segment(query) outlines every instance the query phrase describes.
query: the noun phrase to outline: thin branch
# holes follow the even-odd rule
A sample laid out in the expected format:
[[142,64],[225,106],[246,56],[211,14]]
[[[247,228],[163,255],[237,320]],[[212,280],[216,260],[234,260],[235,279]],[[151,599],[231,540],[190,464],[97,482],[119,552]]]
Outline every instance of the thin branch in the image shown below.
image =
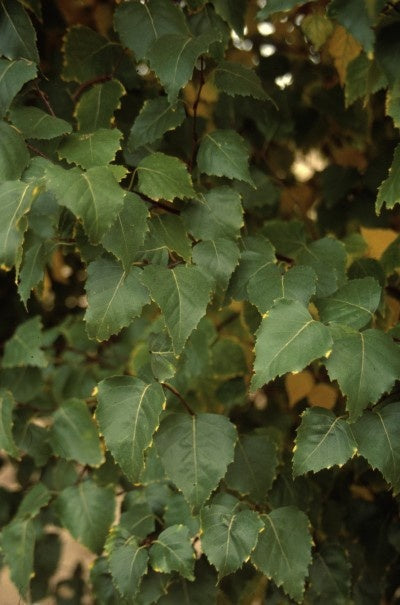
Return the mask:
[[194,412],[186,401],[178,391],[171,385],[169,383],[161,382],[160,384],[176,396],[182,404],[186,410],[191,416],[195,416],[195,412]]
[[56,115],[49,101],[48,96],[48,95],[41,90],[37,82],[34,83],[35,89],[37,94],[41,99],[51,115],[56,118]]
[[84,92],[93,85],[98,83],[102,83],[108,81],[112,79],[112,74],[105,74],[95,77],[84,82],[76,89],[72,96],[74,103],[76,103]]
[[203,87],[205,83],[204,72],[204,61],[202,56],[200,59],[200,80],[198,92],[192,108],[193,114],[192,144],[192,149],[191,158],[189,164],[189,171],[192,172],[196,156],[197,150],[198,137],[197,128],[197,113]]
[[50,161],[52,161],[51,158],[35,147],[29,143],[26,143],[27,147],[33,151],[36,154]]
[[142,200],[148,203],[149,203],[155,207],[158,207],[163,209],[171,213],[176,215],[180,215],[180,210],[176,208],[170,204],[166,202],[157,201],[153,200],[149,197],[144,194],[141,193],[140,196]]

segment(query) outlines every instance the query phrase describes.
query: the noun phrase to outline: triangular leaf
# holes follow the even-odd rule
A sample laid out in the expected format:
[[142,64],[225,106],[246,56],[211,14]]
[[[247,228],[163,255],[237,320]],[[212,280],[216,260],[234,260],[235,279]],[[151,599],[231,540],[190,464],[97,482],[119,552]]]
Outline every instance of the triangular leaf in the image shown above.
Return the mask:
[[182,217],[188,229],[196,238],[206,240],[214,240],[220,237],[227,238],[237,238],[243,223],[243,211],[240,196],[238,192],[228,187],[216,187],[206,193],[202,193],[188,203],[182,211]]
[[230,283],[228,292],[231,297],[237,300],[242,300],[248,297],[247,289],[250,280],[256,281],[257,277],[262,271],[276,262],[275,253],[274,249],[270,242],[265,238],[261,236],[248,236],[243,239],[243,248],[238,266],[233,275]]
[[186,414],[170,414],[161,424],[155,438],[157,449],[163,465],[168,476],[183,493],[186,499],[193,508],[199,509],[217,486],[221,478],[225,475],[228,464],[233,460],[236,437],[236,430],[229,420],[223,416],[212,414],[201,414],[193,416]]
[[23,59],[12,61],[4,59],[0,59],[0,117],[4,116],[12,100],[25,83],[35,78],[37,69],[36,65],[31,61]]
[[120,141],[122,137],[122,133],[117,129],[100,128],[94,132],[82,134],[78,133],[73,133],[64,139],[57,151],[58,155],[61,159],[66,159],[68,163],[74,163],[84,168],[89,168],[106,165],[114,160],[116,152],[120,149]]
[[153,434],[157,429],[159,422],[159,417],[164,405],[165,399],[161,386],[156,383],[146,384],[137,378],[126,376],[116,376],[99,382],[98,404],[96,416],[107,446],[116,461],[132,482],[138,482],[144,463],[144,451],[150,446]]
[[42,483],[36,483],[25,495],[18,508],[15,518],[21,519],[28,518],[32,519],[37,516],[40,511],[43,507],[47,506],[52,497],[52,495],[48,488]]
[[121,596],[133,601],[139,589],[143,575],[146,573],[149,555],[145,546],[139,546],[135,538],[122,528],[118,527],[112,530],[107,540],[105,547],[107,554],[109,567],[114,582]]
[[255,374],[252,381],[252,389],[258,388],[287,372],[300,371],[312,361],[327,354],[333,343],[328,328],[318,321],[313,320],[307,309],[299,302],[282,299],[275,304],[263,320],[257,334],[255,349],[256,357],[254,367]]
[[237,570],[249,556],[257,542],[259,533],[263,527],[263,523],[255,511],[247,510],[228,512],[224,506],[218,505],[211,505],[203,508],[201,513],[202,543],[202,548],[208,559],[216,568],[220,578]]
[[14,583],[17,587],[21,595],[25,598],[28,592],[30,580],[33,574],[34,550],[36,534],[33,519],[16,519],[3,528],[1,534],[1,545],[4,555],[5,563],[9,566],[11,578]]
[[305,244],[297,255],[296,259],[299,264],[308,265],[313,268],[317,276],[317,296],[328,296],[337,290],[345,281],[345,272],[347,255],[344,244],[331,237],[325,237],[309,244]]
[[236,243],[228,239],[220,238],[214,240],[199,242],[193,249],[193,261],[199,268],[206,278],[211,276],[215,282],[214,291],[214,299],[221,304],[223,300],[223,295],[228,285],[231,276],[238,262],[240,253],[239,249]]
[[35,189],[31,184],[18,181],[8,181],[0,185],[0,208],[2,219],[0,229],[0,261],[4,267],[10,268],[15,265],[20,261],[24,232],[26,228],[26,221],[21,221],[24,215],[29,211],[35,195]]
[[79,131],[87,133],[91,133],[101,128],[109,128],[112,122],[114,113],[120,106],[120,98],[127,93],[121,83],[117,80],[111,80],[103,83],[96,84],[82,95],[76,107],[75,112]]
[[285,592],[298,602],[302,601],[304,589],[304,581],[307,575],[308,567],[311,562],[311,546],[312,542],[309,530],[309,521],[306,515],[296,507],[291,506],[274,509],[270,514],[261,516],[265,529],[261,534],[257,545],[251,556],[251,560],[258,569],[274,581],[278,586],[282,586]]
[[214,130],[213,132],[205,134],[200,144],[197,157],[197,162],[199,171],[208,175],[223,176],[233,179],[237,179],[248,183],[254,185],[248,168],[249,152],[245,142],[243,138],[233,130]]
[[189,532],[188,528],[182,525],[174,525],[164,530],[153,543],[149,552],[150,562],[154,570],[158,572],[165,573],[176,571],[182,576],[187,579],[193,581],[194,577],[193,573],[194,569],[195,555],[190,540]]
[[88,300],[88,306],[85,316],[86,326],[89,337],[100,341],[108,339],[111,335],[119,332],[124,327],[128,326],[134,318],[139,315],[144,305],[148,303],[149,299],[147,291],[140,283],[141,269],[134,267],[127,274],[118,262],[108,258],[99,258],[88,265],[88,276],[86,284],[86,289]]
[[168,131],[172,130],[179,126],[184,121],[185,117],[184,107],[182,103],[170,104],[166,97],[158,97],[158,98],[147,100],[144,104],[131,129],[128,141],[128,145],[129,149],[133,150],[154,142],[161,137]]
[[267,99],[268,97],[263,88],[260,80],[253,69],[250,69],[241,64],[236,62],[222,61],[217,66],[214,71],[214,81],[217,88],[222,91],[230,95],[252,96],[257,99]]
[[6,342],[4,352],[4,356],[1,364],[5,368],[22,367],[27,366],[46,367],[47,361],[44,352],[40,349],[43,343],[42,326],[39,316],[36,316],[20,324],[17,328],[11,339]]
[[389,336],[375,329],[370,329],[360,333],[356,332],[345,335],[341,338],[334,341],[332,352],[325,364],[331,380],[337,380],[341,390],[347,397],[346,409],[349,411],[350,419],[355,420],[360,416],[363,409],[369,404],[376,403],[381,395],[390,389],[400,374],[400,351]]
[[0,55],[6,56],[9,59],[15,59],[24,58],[39,63],[39,57],[36,45],[36,32],[26,12],[20,3],[13,0],[2,0],[0,7]]
[[293,474],[296,476],[310,471],[314,472],[337,465],[341,466],[356,453],[357,447],[349,424],[344,420],[335,416],[330,410],[314,407],[305,410],[302,416],[301,424],[297,430],[297,436],[295,444],[293,459]]
[[10,112],[10,119],[19,131],[23,134],[25,138],[40,139],[52,139],[72,131],[72,126],[66,121],[51,115],[36,107],[15,107]]
[[68,30],[63,40],[63,52],[64,56],[62,78],[67,81],[74,81],[82,83],[97,77],[112,73],[114,66],[121,61],[121,46],[115,42],[109,40],[98,33],[94,29],[81,25],[75,25]]
[[379,409],[377,408],[372,411],[366,411],[356,423],[353,428],[358,446],[358,454],[367,459],[371,466],[378,469],[388,483],[392,485],[394,496],[400,492],[400,449],[398,436],[400,429],[400,405],[398,401],[387,405]]
[[387,179],[383,181],[379,188],[375,207],[378,214],[380,213],[384,204],[386,204],[386,209],[393,209],[396,203],[400,203],[400,197],[399,193],[400,189],[400,144],[395,148],[392,165],[389,170],[389,174]]
[[195,196],[191,178],[184,163],[177,158],[157,152],[144,158],[139,164],[137,168],[139,179],[138,187],[140,192],[157,201],[161,199],[172,201],[176,198],[182,198]]
[[312,565],[310,569],[310,591],[312,595],[317,595],[324,600],[328,599],[330,604],[341,605],[350,602],[351,570],[348,555],[344,548],[338,545],[324,542],[320,547],[314,556]]

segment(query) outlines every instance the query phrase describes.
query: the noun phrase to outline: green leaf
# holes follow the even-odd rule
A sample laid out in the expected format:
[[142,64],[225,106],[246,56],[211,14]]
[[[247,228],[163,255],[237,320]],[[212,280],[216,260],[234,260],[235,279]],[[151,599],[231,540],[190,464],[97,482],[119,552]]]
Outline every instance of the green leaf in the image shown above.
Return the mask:
[[71,534],[74,538],[97,554],[101,553],[109,528],[114,519],[115,499],[112,487],[99,487],[92,480],[88,479],[65,489],[60,493],[55,502],[55,510],[62,524]]
[[253,69],[250,69],[236,62],[222,61],[217,66],[214,71],[214,83],[219,90],[233,96],[237,95],[244,96],[250,96],[257,99],[267,99],[268,97],[263,88],[261,81]]
[[389,174],[387,179],[383,181],[379,188],[375,206],[376,212],[380,213],[384,204],[386,204],[386,209],[393,209],[396,203],[400,203],[400,197],[399,193],[400,189],[400,143],[395,149],[392,164],[389,170]]
[[108,559],[108,565],[115,585],[122,596],[133,601],[139,589],[143,575],[146,573],[149,556],[147,552],[146,545],[140,547],[134,537],[130,535],[124,528],[116,527],[110,533],[105,546]]
[[176,198],[183,198],[195,196],[191,178],[184,163],[176,157],[169,156],[159,152],[146,156],[137,167],[139,181],[138,186],[140,192],[157,201],[161,199],[172,201]]
[[244,181],[254,186],[248,167],[249,153],[245,140],[233,130],[214,130],[213,132],[205,134],[200,144],[197,157],[197,164],[200,172],[221,177],[225,176],[229,178]]
[[163,313],[167,329],[171,337],[175,354],[179,355],[183,349],[187,339],[205,314],[210,297],[211,282],[195,266],[179,266],[173,269],[169,269],[158,266],[149,266],[144,268],[141,277],[142,283],[149,289],[151,297],[157,304]]
[[94,29],[81,25],[75,25],[68,30],[63,40],[63,52],[64,56],[62,78],[67,81],[74,81],[82,83],[105,74],[111,74],[114,68],[121,59],[121,49],[120,45],[107,39],[99,34]]
[[304,4],[307,0],[268,0],[267,5],[263,8],[257,13],[257,19],[260,20],[266,19],[274,13],[283,11],[287,11],[297,6]]
[[101,128],[92,133],[73,133],[66,137],[59,147],[57,152],[60,159],[65,159],[69,164],[74,163],[86,169],[98,166],[102,166],[108,164],[114,160],[116,152],[121,149],[120,144],[122,133],[117,129],[111,129]]
[[4,183],[0,184],[0,208],[2,216],[2,223],[3,227],[0,227],[0,261],[4,267],[9,269],[13,266],[20,264],[24,234],[27,225],[24,216],[30,209],[32,203],[37,190],[31,184],[18,181],[9,181]]
[[236,239],[239,235],[240,230],[243,225],[243,211],[240,196],[238,192],[228,187],[216,187],[206,193],[202,193],[197,195],[196,199],[191,200],[185,207],[182,212],[182,217],[188,229],[196,238],[206,240],[215,240],[218,238]]
[[184,105],[180,102],[171,105],[168,101],[166,97],[159,97],[150,100],[146,100],[137,117],[134,122],[129,135],[128,144],[129,149],[134,150],[160,139],[166,132],[173,130],[181,124],[185,118]]
[[263,233],[270,241],[278,253],[279,253],[290,258],[296,258],[297,256],[305,246],[306,242],[306,236],[304,223],[295,220],[291,221],[271,220],[266,223],[263,228]]
[[115,221],[108,230],[102,239],[102,245],[121,262],[126,273],[132,265],[140,248],[143,244],[148,227],[147,221],[149,214],[147,209],[140,197],[135,194],[130,192],[125,192],[124,204]]
[[323,600],[327,599],[331,605],[344,605],[350,601],[351,574],[351,570],[346,551],[339,545],[327,543],[323,543],[315,554],[310,570],[310,578],[311,594],[320,596]]
[[365,53],[360,53],[357,57],[350,62],[346,71],[345,94],[346,107],[348,107],[358,99],[370,95],[387,86],[387,81],[385,76],[378,64],[376,60],[370,60]]
[[381,257],[380,261],[387,275],[391,275],[395,273],[399,269],[400,265],[400,236],[396,236],[398,237],[386,248]]
[[392,485],[394,497],[400,492],[400,449],[398,437],[400,426],[400,405],[398,401],[370,411],[366,411],[358,420],[354,426],[355,437],[358,445],[358,453],[365,458],[373,468],[377,468],[380,471],[387,482]]
[[177,252],[184,260],[189,261],[191,256],[191,247],[189,239],[180,216],[169,214],[155,214],[149,223],[149,233],[146,240],[144,248],[156,250],[164,249]]
[[239,260],[240,252],[237,244],[228,239],[220,238],[210,241],[203,241],[197,244],[193,249],[193,261],[198,267],[205,277],[211,277],[214,282],[214,297],[220,305],[223,301],[223,296],[229,282],[229,280]]
[[216,32],[211,31],[195,37],[185,34],[168,34],[158,38],[152,45],[147,54],[152,69],[156,74],[167,93],[169,103],[175,102],[179,94],[180,89],[184,87],[191,78],[197,60],[199,56],[207,52],[210,45],[218,39]]
[[321,48],[333,32],[334,26],[331,20],[326,17],[324,14],[312,13],[305,16],[301,23],[301,29],[317,51]]
[[309,244],[305,244],[302,249],[297,255],[296,259],[299,264],[308,265],[313,268],[317,276],[317,296],[328,296],[334,292],[342,285],[345,280],[345,271],[347,255],[344,244],[333,238],[329,237],[325,237]]
[[37,70],[36,65],[31,61],[23,59],[12,61],[4,59],[0,59],[0,117],[3,117],[7,111],[12,100],[25,83],[35,78]]
[[344,420],[335,416],[330,410],[317,407],[305,409],[302,415],[301,423],[297,430],[297,436],[295,444],[293,459],[293,475],[300,475],[310,471],[317,472],[324,468],[330,468],[335,465],[341,466],[357,452],[357,446],[349,424]]
[[[169,580],[156,594],[158,605],[175,605],[178,603],[189,605],[202,605],[205,603],[216,604],[218,591],[216,574],[213,567],[208,564],[205,557],[201,557],[195,564],[195,577],[194,581],[188,581],[182,577],[176,576]],[[145,602],[140,601],[137,605],[150,605],[150,600]],[[162,578],[166,576],[158,576]],[[159,596],[161,592],[161,599]]]
[[6,342],[4,350],[4,356],[2,362],[2,368],[8,368],[29,366],[38,367],[46,367],[48,363],[44,353],[41,349],[43,343],[42,326],[41,321],[39,316],[35,316],[19,325],[10,340]]
[[140,315],[143,306],[149,302],[148,293],[140,282],[141,272],[139,268],[132,268],[127,274],[119,263],[110,258],[99,258],[88,265],[88,276],[86,284],[86,291],[88,299],[88,307],[85,315],[86,327],[89,337],[98,341],[107,340],[111,335],[119,332],[124,327],[128,326],[134,318]]
[[238,266],[233,275],[229,286],[228,293],[233,298],[237,300],[242,300],[248,298],[247,289],[250,280],[256,280],[258,275],[265,269],[273,265],[276,261],[274,248],[268,240],[261,236],[248,236],[243,238],[243,248]]
[[132,1],[121,4],[117,9],[114,16],[115,28],[124,44],[134,52],[137,60],[143,59],[154,42],[160,37],[169,34],[180,34],[187,35],[188,31],[183,12],[176,6],[170,3],[165,3],[164,0],[151,0],[144,4]]
[[83,465],[98,466],[105,460],[100,445],[98,431],[85,402],[78,399],[70,399],[63,402],[53,415],[53,425],[51,429],[49,440],[51,447],[56,454],[68,460],[74,460]]
[[245,24],[244,21],[245,18],[246,4],[245,0],[212,0],[216,13],[220,15],[224,20],[228,22],[229,26],[234,29],[238,36],[242,36]]
[[260,270],[257,274],[250,278],[247,288],[249,301],[256,306],[262,315],[271,308],[276,300],[283,298],[290,300],[296,300],[307,306],[311,297],[316,292],[316,276],[314,270],[308,266],[295,266],[287,271],[282,273],[281,269],[275,264],[269,264]]
[[234,460],[228,469],[225,479],[227,486],[243,495],[249,495],[250,498],[260,503],[265,500],[267,493],[270,489],[275,478],[278,461],[276,448],[275,444],[268,435],[254,433],[240,436],[236,444]]
[[110,168],[105,166],[101,167],[94,167],[84,172],[77,168],[66,170],[58,166],[54,165],[48,167],[46,171],[46,181],[48,190],[55,195],[59,204],[65,206],[74,213],[77,218],[81,220],[91,243],[98,243],[108,230],[116,218],[123,205],[124,197],[124,191],[117,183]]
[[195,555],[190,540],[189,532],[188,528],[182,525],[174,525],[164,530],[153,543],[149,552],[150,562],[154,570],[158,572],[165,573],[176,571],[182,576],[190,581],[194,581],[194,569]]
[[66,121],[51,115],[36,107],[17,107],[10,110],[10,119],[18,130],[22,133],[25,138],[38,139],[52,139],[72,131],[71,125]]
[[258,570],[274,581],[277,586],[282,586],[283,590],[292,598],[298,602],[302,601],[304,589],[304,581],[307,575],[308,566],[311,562],[311,549],[312,541],[309,531],[309,521],[306,515],[295,506],[288,506],[273,510],[269,515],[261,515],[265,528],[261,534],[257,545],[250,558]]
[[247,510],[236,512],[230,512],[222,505],[211,505],[203,508],[201,512],[202,548],[208,559],[217,569],[219,578],[234,572],[248,559],[257,542],[259,533],[263,527],[263,523],[255,511]]
[[35,539],[36,535],[34,523],[31,519],[16,519],[3,528],[1,534],[1,545],[5,563],[9,566],[11,579],[24,599],[27,596],[30,580],[33,573],[34,553]]
[[42,483],[36,483],[25,495],[19,506],[15,519],[25,519],[27,518],[32,519],[37,516],[42,508],[48,505],[48,504],[51,499],[52,495],[48,488]]
[[16,129],[4,121],[0,121],[0,183],[3,181],[12,181],[20,178],[22,174],[29,162],[30,157],[24,141]]
[[26,308],[27,302],[30,297],[32,289],[43,279],[46,264],[54,247],[53,243],[48,241],[44,241],[31,232],[28,231],[25,237],[22,262],[21,268],[19,272],[18,293]]
[[252,388],[256,389],[287,372],[300,371],[315,359],[325,356],[331,347],[332,341],[328,328],[318,321],[313,320],[307,309],[299,301],[289,301],[282,299],[275,304],[263,320],[257,332],[255,350],[256,357],[254,367],[255,374],[252,381]]
[[163,420],[155,437],[156,446],[163,465],[168,476],[182,492],[191,507],[197,510],[208,498],[226,472],[227,466],[233,460],[236,437],[236,430],[229,420],[223,416],[212,414],[200,414],[193,416],[186,414],[171,414]]
[[3,0],[0,4],[0,54],[10,59],[15,59],[24,58],[39,63],[39,57],[36,46],[36,33],[26,12],[19,2],[12,0]]
[[381,288],[378,282],[374,278],[366,277],[367,278],[351,280],[329,297],[317,300],[316,304],[318,308],[320,318],[324,323],[332,322],[345,324],[359,330],[373,319],[373,314],[380,302],[381,294]]
[[98,404],[96,415],[101,432],[104,436],[107,447],[130,481],[137,482],[144,465],[144,452],[151,444],[153,434],[159,425],[159,418],[165,402],[163,390],[157,383],[147,384],[135,377],[123,376],[116,376],[99,382]]
[[164,521],[167,526],[183,523],[189,530],[191,536],[198,534],[200,530],[200,522],[199,518],[192,515],[188,504],[181,493],[174,493],[169,497],[164,516]]
[[335,19],[352,34],[356,40],[358,40],[368,54],[372,52],[375,38],[374,33],[371,27],[373,23],[366,5],[365,0],[352,0],[351,5],[345,0],[332,0],[327,8],[328,16]]
[[87,91],[83,93],[79,101],[76,106],[75,113],[79,131],[87,133],[92,133],[101,128],[109,128],[112,124],[114,112],[120,108],[120,98],[126,94],[126,92],[122,84],[117,80],[114,79],[100,84],[96,84]]
[[121,514],[120,525],[123,529],[129,532],[129,535],[133,535],[139,539],[145,539],[147,535],[155,531],[155,520],[154,515],[147,502],[135,502],[127,504],[128,508]]
[[16,403],[11,392],[1,389],[0,392],[0,450],[4,450],[8,454],[14,458],[19,458],[19,452],[14,441],[12,432],[13,422],[13,410]]
[[156,334],[151,334],[149,340],[149,346],[151,369],[156,379],[160,381],[163,381],[174,376],[176,372],[177,359],[174,354],[171,340],[168,334],[164,332]]
[[389,336],[375,329],[370,329],[360,333],[356,332],[346,335],[339,339],[334,341],[332,352],[325,364],[331,380],[337,380],[342,393],[347,396],[346,408],[352,421],[356,420],[367,405],[376,403],[382,394],[389,391],[400,374],[400,351]]

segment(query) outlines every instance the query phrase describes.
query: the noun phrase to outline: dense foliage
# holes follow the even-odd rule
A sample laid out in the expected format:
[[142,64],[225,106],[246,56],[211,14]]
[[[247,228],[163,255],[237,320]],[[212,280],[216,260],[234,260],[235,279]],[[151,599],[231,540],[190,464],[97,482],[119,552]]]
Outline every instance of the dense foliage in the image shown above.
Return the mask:
[[[0,220],[1,306],[0,441],[4,465],[13,465],[16,485],[0,487],[1,559],[23,599],[36,602],[52,594],[56,603],[81,603],[84,596],[101,605],[287,603],[368,605],[400,602],[400,397],[396,381],[400,376],[400,236],[400,141],[400,2],[380,0],[268,0],[104,1],[0,0]],[[61,526],[97,556],[89,574],[79,566],[68,581],[68,597],[50,582],[59,562]]]

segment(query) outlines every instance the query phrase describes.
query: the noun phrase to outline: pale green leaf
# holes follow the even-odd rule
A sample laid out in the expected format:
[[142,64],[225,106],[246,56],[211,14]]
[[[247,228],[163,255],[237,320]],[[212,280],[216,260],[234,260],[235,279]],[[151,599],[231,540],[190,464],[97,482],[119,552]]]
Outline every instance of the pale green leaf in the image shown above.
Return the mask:
[[126,191],[125,195],[123,208],[119,212],[115,221],[108,230],[102,239],[102,245],[119,260],[120,260],[125,270],[128,271],[136,257],[138,251],[143,244],[146,233],[148,230],[148,224],[147,220],[149,215],[147,208],[143,201],[136,194]]
[[226,417],[214,414],[200,414],[193,416],[186,414],[172,414],[163,420],[155,437],[156,446],[167,475],[181,491],[192,508],[198,510],[207,499],[225,474],[228,464],[233,460],[235,443],[237,435],[235,428]]
[[149,302],[148,293],[140,282],[141,270],[135,267],[126,273],[119,263],[110,258],[99,258],[88,265],[88,277],[86,283],[86,291],[88,299],[88,307],[85,315],[86,327],[89,337],[100,341],[108,339],[111,335],[119,332],[124,327],[128,326],[134,318],[140,314],[143,306]]
[[180,90],[191,79],[194,67],[199,56],[207,52],[210,45],[218,39],[216,32],[210,31],[193,38],[187,34],[167,34],[157,39],[150,48],[147,55],[149,59],[151,68],[154,70],[161,83],[168,95],[168,100],[172,103],[176,101]]
[[240,196],[238,192],[228,187],[216,187],[205,193],[200,194],[186,205],[182,212],[182,217],[188,229],[196,238],[206,240],[213,240],[220,238],[236,239],[239,235],[240,230],[243,225],[243,211]]
[[142,283],[149,289],[151,297],[160,308],[163,314],[167,328],[172,340],[175,354],[180,354],[188,338],[205,314],[210,297],[211,282],[203,275],[199,269],[193,266],[179,266],[173,269],[168,269],[164,267],[149,266],[144,268],[141,277]]
[[21,107],[11,108],[10,115],[10,119],[17,129],[22,133],[25,138],[38,139],[52,139],[72,131],[72,126],[64,120],[51,115],[40,109],[35,107]]
[[0,4],[0,54],[10,59],[15,59],[24,58],[39,63],[39,57],[36,45],[36,32],[26,12],[19,2],[12,0],[2,0]]
[[357,447],[349,424],[343,419],[335,416],[332,411],[317,407],[313,407],[305,410],[302,416],[301,423],[297,430],[293,459],[293,474],[296,476],[310,471],[314,472],[337,465],[341,466],[356,453]]
[[365,277],[367,278],[351,280],[329,297],[317,300],[316,303],[321,321],[328,322],[342,323],[357,329],[362,328],[373,319],[373,314],[379,305],[381,297],[381,288],[378,282],[372,277]]
[[249,495],[250,498],[260,503],[264,501],[267,493],[271,487],[276,475],[276,471],[278,463],[277,453],[275,444],[268,435],[254,433],[240,436],[236,444],[234,460],[228,469],[225,480],[229,487],[242,495]]
[[116,152],[120,149],[120,141],[122,137],[122,133],[117,129],[100,128],[92,133],[73,133],[66,137],[64,139],[57,151],[59,157],[84,168],[89,168],[106,165],[114,160]]
[[114,113],[120,106],[120,98],[126,94],[125,89],[119,81],[114,79],[106,82],[94,85],[90,89],[83,93],[76,106],[75,113],[79,131],[87,133],[91,133],[101,128],[109,128],[112,123]]
[[24,219],[24,215],[29,211],[35,195],[35,189],[31,184],[18,181],[9,181],[4,183],[0,184],[0,210],[2,218],[0,229],[0,261],[3,267],[10,268],[20,262],[21,252],[21,247],[23,242],[24,234],[27,225]]
[[197,163],[199,171],[208,175],[212,175],[244,181],[254,186],[248,167],[249,157],[249,152],[246,142],[239,134],[232,130],[215,130],[210,133],[205,134],[201,141],[197,157]]
[[357,419],[367,405],[376,403],[382,394],[390,390],[400,374],[400,351],[389,336],[375,329],[370,329],[363,332],[354,332],[334,341],[332,352],[325,364],[331,380],[337,380],[342,393],[347,397],[346,408],[352,421]]
[[156,383],[146,384],[136,377],[122,376],[116,376],[99,382],[98,404],[96,416],[107,447],[130,481],[137,482],[144,465],[144,451],[150,446],[153,434],[157,429],[159,422],[159,417],[164,405],[165,399],[161,386]]
[[251,96],[257,99],[267,99],[268,96],[264,90],[261,81],[253,69],[250,69],[239,63],[227,61],[223,61],[218,64],[213,73],[214,77],[214,83],[218,89],[232,96],[238,95],[243,96]]
[[223,301],[223,296],[229,282],[229,280],[239,260],[240,252],[236,243],[228,239],[218,238],[214,240],[199,242],[193,249],[193,261],[198,267],[205,277],[211,277],[214,282],[214,299],[221,305]]
[[12,181],[20,178],[22,174],[29,162],[30,157],[27,148],[23,139],[16,129],[4,121],[0,121],[0,183],[4,181]]
[[99,76],[112,73],[113,69],[121,59],[121,46],[115,42],[109,40],[90,28],[83,25],[74,25],[69,29],[64,37],[62,50],[64,55],[62,78],[67,81],[74,81],[82,83]]
[[378,214],[380,213],[383,206],[385,203],[387,209],[393,209],[396,203],[400,203],[400,144],[395,148],[392,165],[389,170],[388,178],[382,182],[379,188],[375,207]]
[[24,59],[11,61],[4,59],[0,59],[0,117],[4,116],[12,100],[25,83],[35,78],[37,69],[36,65],[31,61]]
[[36,534],[33,519],[16,519],[3,528],[1,534],[1,545],[5,563],[9,566],[11,579],[18,589],[21,595],[25,598],[28,592],[30,580],[33,574],[34,552]]
[[159,152],[157,152],[145,157],[139,164],[137,168],[139,179],[138,187],[140,192],[157,201],[161,199],[172,201],[177,198],[195,197],[195,192],[193,187],[191,178],[184,163],[176,157],[169,156]]
[[313,361],[327,354],[332,345],[329,329],[320,322],[313,320],[307,309],[299,301],[289,301],[282,299],[275,304],[262,321],[256,335],[254,374],[252,381],[252,389],[259,388],[277,377],[289,372],[300,371]]
[[275,253],[274,249],[270,242],[265,238],[261,236],[248,236],[243,238],[243,248],[238,266],[233,275],[229,286],[228,293],[233,298],[237,300],[242,300],[248,298],[248,285],[251,280],[255,281],[262,272],[276,262]]
[[53,414],[53,424],[50,431],[49,442],[54,452],[58,455],[68,460],[74,460],[83,465],[98,466],[104,461],[104,457],[100,445],[98,430],[92,418],[86,403],[78,399],[70,399],[63,402]]
[[128,145],[129,149],[134,150],[157,140],[167,132],[176,128],[184,121],[185,117],[184,105],[180,102],[171,105],[168,101],[166,97],[159,97],[150,100],[146,100],[139,114],[135,120],[131,129],[128,141]]
[[345,281],[345,272],[347,255],[345,247],[343,243],[331,237],[325,237],[309,244],[305,244],[296,257],[298,264],[308,265],[313,268],[317,276],[317,296],[328,296],[337,290]]
[[380,408],[365,412],[354,425],[354,431],[358,447],[358,453],[365,458],[373,468],[377,468],[380,471],[387,482],[392,485],[394,495],[398,494],[400,490],[400,446],[398,437],[400,429],[400,402],[395,402]]
[[1,367],[8,368],[30,366],[43,367],[47,367],[47,360],[44,353],[41,349],[43,343],[42,326],[39,316],[35,316],[19,325],[11,338],[5,343],[4,354]]
[[112,487],[99,487],[93,480],[89,479],[61,491],[55,502],[55,510],[62,524],[71,534],[75,539],[97,554],[101,552],[109,529],[114,518],[115,506],[114,492]]
[[149,556],[145,545],[140,547],[137,540],[124,529],[117,526],[110,533],[105,546],[108,560],[108,565],[114,582],[120,594],[132,602],[136,595],[139,589],[143,575],[146,573]]
[[250,278],[247,289],[249,301],[256,306],[261,314],[267,312],[272,306],[277,299],[284,298],[288,300],[296,300],[307,306],[311,297],[316,291],[316,276],[314,270],[308,266],[295,266],[284,273],[276,264],[270,264],[263,268],[254,276]]
[[317,51],[321,48],[333,32],[334,26],[331,20],[327,18],[324,14],[319,14],[317,12],[306,15],[301,22],[301,29]]
[[54,165],[46,169],[46,181],[48,190],[55,195],[59,203],[73,212],[78,219],[82,220],[84,228],[92,243],[98,243],[114,222],[123,205],[124,197],[124,191],[118,184],[109,168],[105,166],[91,168],[84,172],[77,168],[66,170],[58,166]]
[[152,45],[158,38],[167,34],[188,34],[188,30],[183,13],[177,6],[171,3],[167,3],[163,0],[151,0],[144,4],[134,1],[126,2],[121,4],[116,11],[114,17],[115,27],[123,43],[134,52],[137,60],[144,58]]
[[16,403],[11,392],[1,389],[0,392],[0,449],[5,451],[8,454],[14,458],[19,458],[19,453],[14,440],[12,432],[13,422],[13,411]]
[[153,543],[149,552],[150,563],[155,571],[163,573],[167,573],[173,571],[177,571],[180,575],[189,580],[194,580],[194,569],[195,555],[190,540],[189,529],[182,525],[174,525],[164,530]]
[[263,523],[257,513],[251,510],[245,510],[237,512],[228,512],[224,506],[218,505],[211,505],[203,508],[201,512],[201,523],[202,535],[201,540],[202,548],[208,559],[217,569],[219,578],[234,572],[248,559],[257,542],[259,533],[263,527]]
[[304,582],[308,572],[308,567],[311,562],[311,550],[312,540],[309,531],[309,521],[306,515],[295,506],[288,506],[273,510],[270,514],[261,517],[266,527],[261,534],[257,545],[250,558],[258,570],[274,581],[277,586],[281,586],[288,595],[298,602],[302,601],[304,589]]

